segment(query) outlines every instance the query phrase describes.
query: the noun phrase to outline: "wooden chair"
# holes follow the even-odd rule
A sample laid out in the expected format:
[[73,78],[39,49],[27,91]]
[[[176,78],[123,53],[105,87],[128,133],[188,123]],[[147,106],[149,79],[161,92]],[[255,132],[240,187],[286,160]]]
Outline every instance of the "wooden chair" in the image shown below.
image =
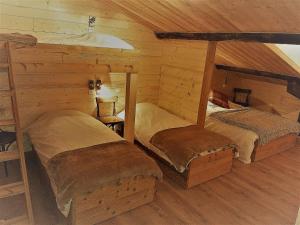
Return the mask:
[[234,88],[234,95],[233,102],[240,105],[247,107],[249,106],[249,98],[252,91],[249,89]]
[[[111,98],[106,98],[96,97],[97,109],[97,119],[103,123],[107,126],[111,128],[122,136],[123,136],[124,122],[124,120],[116,115],[116,103],[118,100],[118,96],[114,96]],[[107,115],[101,116],[100,109],[100,105],[107,103],[113,104],[112,114],[111,115]],[[117,127],[117,131],[116,129]]]

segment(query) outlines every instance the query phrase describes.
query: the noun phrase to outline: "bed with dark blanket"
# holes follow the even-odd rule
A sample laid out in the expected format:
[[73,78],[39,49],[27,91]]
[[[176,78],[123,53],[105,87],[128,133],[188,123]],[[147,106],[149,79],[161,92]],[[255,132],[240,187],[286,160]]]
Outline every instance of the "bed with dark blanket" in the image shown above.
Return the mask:
[[235,147],[233,141],[221,135],[202,128],[201,126],[197,125],[190,125],[190,126],[175,128],[168,129],[158,132],[152,137],[150,141],[154,146],[158,148],[167,155],[172,162],[174,166],[178,171],[181,167],[187,168],[189,164],[192,160],[201,156],[201,153],[206,152],[210,153],[212,152]]
[[65,208],[72,199],[76,196],[89,193],[108,184],[115,183],[117,184],[121,179],[125,178],[141,176],[152,176],[158,179],[162,178],[161,172],[155,162],[136,147],[126,141],[118,141],[120,142],[107,143],[70,151],[68,151],[58,154],[49,160],[46,167],[47,173],[55,187],[56,198],[59,209],[63,212],[68,209]]

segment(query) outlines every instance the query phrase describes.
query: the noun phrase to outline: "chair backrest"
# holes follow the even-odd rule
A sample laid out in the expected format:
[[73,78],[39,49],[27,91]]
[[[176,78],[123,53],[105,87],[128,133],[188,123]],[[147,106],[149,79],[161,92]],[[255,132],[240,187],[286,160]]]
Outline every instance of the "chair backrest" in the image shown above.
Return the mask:
[[100,115],[100,104],[103,103],[113,103],[113,110],[112,115],[115,116],[116,116],[116,103],[118,100],[118,96],[114,96],[110,98],[98,97],[96,97],[97,109],[97,116],[99,119]]
[[234,97],[233,102],[247,107],[248,105],[249,107],[249,97],[252,91],[251,89],[234,88]]

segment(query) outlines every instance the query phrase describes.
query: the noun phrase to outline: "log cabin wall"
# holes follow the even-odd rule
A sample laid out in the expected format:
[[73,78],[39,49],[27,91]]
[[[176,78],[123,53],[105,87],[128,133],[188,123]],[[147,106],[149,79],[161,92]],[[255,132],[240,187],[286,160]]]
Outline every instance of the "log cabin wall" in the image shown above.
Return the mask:
[[215,70],[213,84],[213,88],[222,92],[228,95],[233,99],[233,88],[242,88],[251,89],[252,91],[250,99],[250,104],[251,106],[262,110],[274,112],[291,119],[297,121],[300,110],[300,100],[287,92],[287,86],[286,82],[274,79],[256,78],[250,75],[243,74],[221,70]]
[[163,46],[162,59],[161,76],[159,94],[159,105],[171,112],[183,118],[193,122],[197,122],[197,117],[204,69],[208,42],[195,41],[197,42],[189,41],[165,41]]
[[[68,6],[66,1],[9,1],[3,0],[0,4],[0,32],[7,33],[17,32],[31,34],[37,37],[39,41],[51,41],[51,38],[64,40],[70,35],[86,32],[88,15],[96,16],[97,23],[95,30],[99,32],[111,35],[121,39],[133,46],[133,50],[85,47],[39,43],[36,47],[21,48],[13,52],[13,60],[16,65],[17,81],[17,92],[20,104],[22,126],[26,126],[34,119],[43,112],[55,109],[63,109],[74,108],[91,114],[95,114],[95,96],[88,95],[87,80],[99,78],[103,80],[103,92],[108,92],[112,95],[118,95],[120,98],[117,106],[119,110],[124,107],[125,75],[108,75],[98,64],[131,64],[139,71],[138,84],[138,101],[145,101],[157,103],[158,99],[162,51],[161,42],[156,39],[152,31],[137,23],[126,16],[113,9],[108,9],[106,5],[102,5],[95,1],[93,5],[88,6],[78,1],[71,4],[74,8]],[[7,106],[9,101],[0,102],[1,117],[9,117],[11,113]],[[7,86],[7,76],[0,76],[2,89]],[[1,54],[1,60],[5,61],[6,57]],[[111,106],[107,106],[106,114]]]

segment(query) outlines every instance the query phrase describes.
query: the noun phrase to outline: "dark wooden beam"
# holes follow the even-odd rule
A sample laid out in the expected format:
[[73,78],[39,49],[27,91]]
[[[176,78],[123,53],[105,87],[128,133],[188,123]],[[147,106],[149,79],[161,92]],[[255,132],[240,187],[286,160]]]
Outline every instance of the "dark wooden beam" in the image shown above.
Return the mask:
[[218,69],[235,72],[241,73],[248,74],[261,77],[265,77],[282,80],[291,81],[295,79],[300,79],[296,77],[291,75],[287,75],[276,73],[269,72],[265,71],[256,70],[252,69],[235,67],[231,66],[217,64],[216,67]]
[[269,78],[276,79],[284,80],[288,82],[287,88],[287,92],[293,95],[298,98],[300,98],[300,78],[291,75],[287,75],[275,73],[264,71],[255,70],[251,69],[235,67],[217,64],[216,67],[217,69],[235,72],[240,73],[247,74],[259,77],[265,77]]
[[236,41],[253,42],[268,43],[287,44],[291,44],[300,45],[300,33],[202,33],[186,32],[188,33],[180,32],[155,32],[156,37],[159,39],[174,39],[191,40],[195,40],[218,41]]

